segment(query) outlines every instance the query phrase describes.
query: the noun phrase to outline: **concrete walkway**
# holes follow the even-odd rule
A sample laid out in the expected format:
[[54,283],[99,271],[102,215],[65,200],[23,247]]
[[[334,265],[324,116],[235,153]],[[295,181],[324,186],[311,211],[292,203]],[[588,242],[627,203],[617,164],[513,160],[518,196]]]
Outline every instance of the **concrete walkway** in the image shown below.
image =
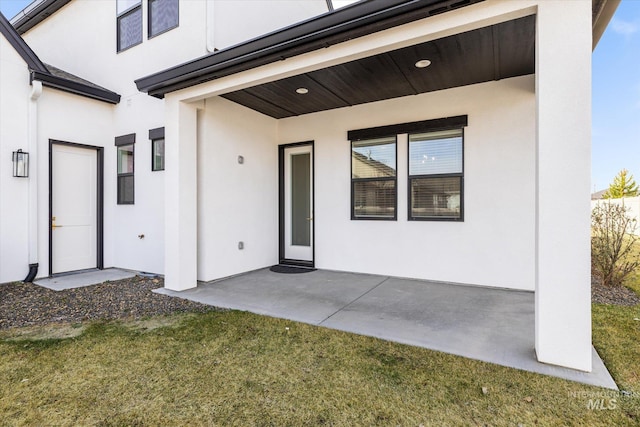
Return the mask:
[[616,385],[597,353],[593,349],[593,372],[588,373],[536,362],[534,347],[534,294],[529,292],[484,288],[370,275],[318,270],[302,274],[278,274],[265,269],[214,282],[200,285],[194,289],[178,292],[162,288],[154,291],[162,294],[179,297],[215,306],[240,310],[317,325],[421,347],[524,370],[618,390]]
[[60,275],[36,280],[32,283],[56,291],[60,291],[98,284],[108,281],[114,281],[133,277],[137,274],[135,272],[113,268],[101,270],[93,270]]

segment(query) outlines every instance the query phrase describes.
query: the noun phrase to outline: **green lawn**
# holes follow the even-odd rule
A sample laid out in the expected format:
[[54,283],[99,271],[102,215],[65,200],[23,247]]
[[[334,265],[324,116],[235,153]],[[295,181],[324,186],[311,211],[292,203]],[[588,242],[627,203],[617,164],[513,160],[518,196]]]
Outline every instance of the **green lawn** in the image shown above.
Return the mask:
[[283,320],[234,311],[155,318],[144,322],[102,322],[46,328],[14,329],[0,333],[0,425],[135,425],[426,425],[640,425],[640,321],[640,308],[594,306],[594,341],[619,384],[632,395],[600,395],[602,389],[417,348]]

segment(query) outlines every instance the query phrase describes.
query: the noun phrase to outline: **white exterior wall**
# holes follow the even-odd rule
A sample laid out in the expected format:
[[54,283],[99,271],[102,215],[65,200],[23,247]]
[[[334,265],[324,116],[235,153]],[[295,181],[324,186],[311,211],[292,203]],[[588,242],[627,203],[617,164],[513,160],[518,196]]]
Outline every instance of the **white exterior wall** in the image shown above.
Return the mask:
[[[316,264],[318,268],[369,273],[499,287],[533,290],[535,265],[535,97],[533,76],[527,76],[463,87],[284,119],[279,122],[279,143],[315,140],[315,224]],[[407,154],[407,135],[398,137],[397,156],[397,221],[351,220],[350,143],[347,139],[347,131],[357,129],[446,117],[467,114],[469,124],[464,131],[464,222],[407,221]]]
[[208,33],[211,45],[218,49],[223,49],[237,44],[252,38],[257,37],[320,14],[328,12],[327,0],[245,0],[241,1],[233,0],[208,0],[209,4],[207,10],[210,22]]
[[[109,132],[113,126],[113,117],[114,107],[109,104],[45,87],[38,103],[38,243],[39,265],[38,277],[48,277],[49,270],[49,140],[53,140],[86,145],[93,147],[104,147],[104,165],[105,175],[107,170],[115,170],[115,152],[109,156],[114,141]],[[114,267],[114,235],[111,231],[114,227],[114,206],[116,198],[115,187],[109,185],[105,181],[104,190],[104,267]],[[30,167],[36,167],[35,163]]]
[[[0,236],[0,283],[22,280],[27,276],[29,262],[29,231],[28,227],[29,209],[29,186],[37,195],[37,205],[33,209],[37,210],[37,234],[33,230],[37,251],[31,257],[39,263],[38,277],[49,276],[49,139],[101,147],[114,143],[111,136],[113,125],[113,106],[46,87],[36,102],[37,108],[30,110],[30,96],[33,87],[29,85],[29,73],[26,64],[4,38],[0,37]],[[12,152],[20,148],[30,154],[30,178],[12,178]],[[105,231],[113,227],[113,210],[109,208],[115,202],[115,190],[105,185]],[[105,232],[104,260],[106,266],[113,266],[113,240],[110,233]],[[115,157],[105,156],[105,168],[114,168]],[[29,128],[33,124],[34,142],[29,145]]]
[[[151,172],[151,144],[147,136],[150,129],[164,126],[164,102],[138,91],[134,83],[136,79],[207,54],[209,48],[221,49],[327,11],[326,3],[322,0],[312,0],[291,2],[282,0],[246,2],[217,0],[180,2],[179,27],[151,39],[147,38],[147,2],[143,0],[143,43],[116,53],[116,1],[95,1],[77,0],[70,3],[22,36],[43,61],[123,95],[121,103],[113,108],[113,121],[110,127],[101,129],[95,136],[105,140],[105,192],[116,193],[116,151],[113,138],[122,135],[136,133],[135,156],[135,205],[116,205],[115,197],[109,202],[105,201],[105,236],[111,236],[110,248],[105,246],[105,254],[111,253],[110,262],[104,265],[164,274],[164,188],[165,172]],[[263,19],[267,14],[274,19]]]
[[24,279],[28,272],[28,220],[27,216],[29,179],[12,177],[12,152],[21,149],[28,152],[29,106],[29,98],[31,90],[27,65],[4,37],[0,36],[0,283]]
[[540,2],[538,6],[536,40],[536,162],[537,166],[536,233],[536,352],[539,361],[589,371],[592,367],[591,342],[590,229],[590,190],[589,185],[591,157],[591,53],[592,42],[590,1],[549,1]]
[[[207,281],[277,264],[278,258],[278,175],[277,120],[261,114],[222,98],[206,99],[205,108],[199,116],[198,149],[198,280]],[[238,164],[238,156],[244,156],[244,163]],[[239,250],[238,244],[242,240],[245,249]]]

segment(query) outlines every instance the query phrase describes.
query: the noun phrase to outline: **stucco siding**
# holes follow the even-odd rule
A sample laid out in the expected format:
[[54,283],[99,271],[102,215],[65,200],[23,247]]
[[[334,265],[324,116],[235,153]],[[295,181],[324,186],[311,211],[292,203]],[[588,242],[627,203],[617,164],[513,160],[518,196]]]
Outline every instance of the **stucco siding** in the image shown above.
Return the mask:
[[[277,264],[278,258],[278,190],[277,124],[276,120],[221,98],[215,97],[206,100],[204,109],[198,115],[198,280],[207,281]],[[245,249],[238,249],[238,242],[243,242]],[[244,161],[241,165],[238,161],[238,156],[243,156]]]
[[[315,140],[315,190],[316,266],[320,268],[371,273],[478,285],[533,290],[535,283],[535,100],[533,76],[528,76],[470,86],[285,119],[279,121],[279,142],[286,143],[309,140]],[[464,132],[464,222],[407,221],[407,135],[400,135],[398,139],[398,213],[396,221],[350,220],[350,144],[346,137],[349,130],[467,114],[469,123]]]

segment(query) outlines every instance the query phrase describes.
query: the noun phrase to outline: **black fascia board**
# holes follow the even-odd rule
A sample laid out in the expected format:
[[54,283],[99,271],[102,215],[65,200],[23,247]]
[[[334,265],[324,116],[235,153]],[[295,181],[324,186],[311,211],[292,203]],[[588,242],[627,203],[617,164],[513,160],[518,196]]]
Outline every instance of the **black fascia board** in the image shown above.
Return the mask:
[[23,34],[44,20],[70,2],[72,0],[44,0],[32,10],[16,19],[14,26],[19,34]]
[[36,80],[41,81],[44,86],[58,89],[66,92],[75,94],[102,101],[113,104],[119,103],[121,98],[119,94],[106,90],[87,85],[52,75],[48,71],[45,73],[33,70],[31,71],[31,81]]
[[41,61],[35,53],[20,36],[14,28],[2,13],[0,13],[0,32],[27,64],[30,69],[45,73],[49,73],[46,67]]
[[268,34],[148,76],[135,80],[138,90],[161,99],[167,93],[305,53],[320,49],[349,40],[475,3],[484,0],[369,0],[321,15]]

